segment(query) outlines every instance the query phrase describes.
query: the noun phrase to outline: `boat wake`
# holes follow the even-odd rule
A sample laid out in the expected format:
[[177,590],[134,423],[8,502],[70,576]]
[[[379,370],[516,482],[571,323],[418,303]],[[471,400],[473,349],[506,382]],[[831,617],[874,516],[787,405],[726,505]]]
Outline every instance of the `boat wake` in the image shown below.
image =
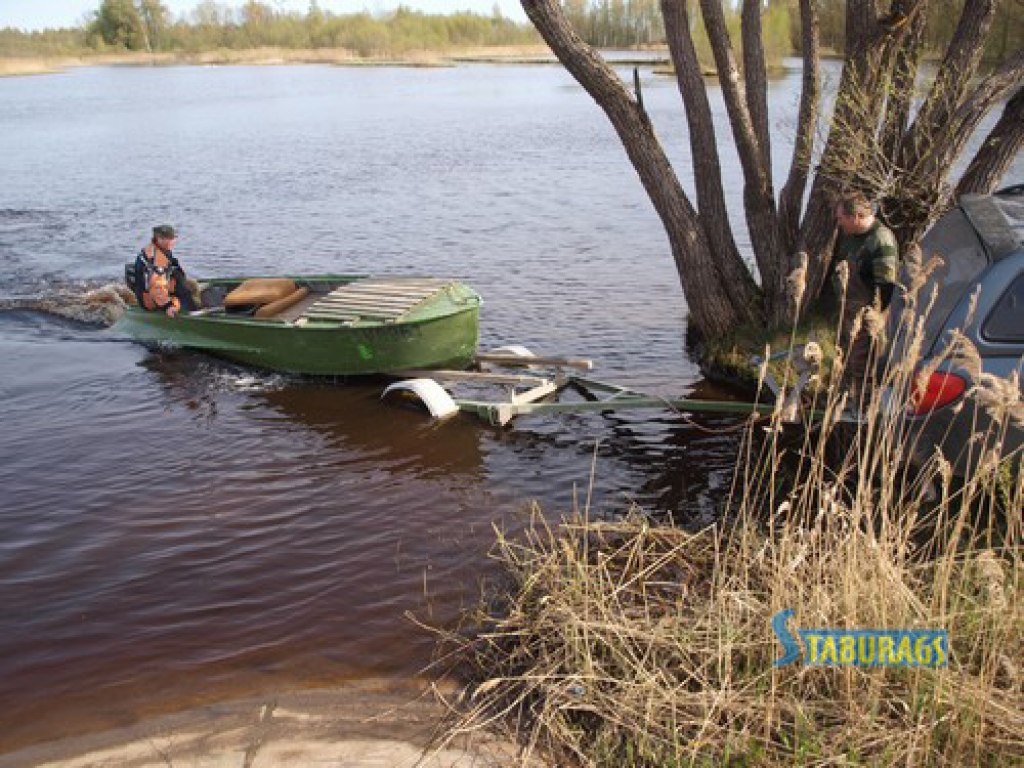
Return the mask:
[[93,289],[82,290],[62,289],[52,294],[40,297],[16,298],[0,298],[0,312],[42,312],[84,324],[105,327],[111,326],[119,320],[129,306],[134,305],[135,299],[132,293],[123,285],[109,283]]

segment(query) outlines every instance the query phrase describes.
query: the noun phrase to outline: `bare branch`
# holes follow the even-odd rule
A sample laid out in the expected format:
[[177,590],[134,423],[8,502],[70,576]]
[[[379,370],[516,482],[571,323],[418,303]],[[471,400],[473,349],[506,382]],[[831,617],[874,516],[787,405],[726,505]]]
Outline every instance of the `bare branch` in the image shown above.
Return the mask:
[[907,153],[917,154],[921,144],[929,142],[932,135],[950,120],[958,105],[962,103],[980,62],[986,37],[994,16],[998,0],[966,0],[958,25],[940,66],[934,83],[903,143],[902,162],[906,163]]
[[900,230],[896,233],[903,243],[916,242],[930,223],[946,206],[954,194],[948,182],[949,171],[984,117],[1024,79],[1024,50],[1021,50],[980,82],[970,96],[963,101],[943,124],[935,126],[930,134],[919,135],[916,154],[910,156],[898,179],[897,199],[900,211]]
[[906,37],[895,49],[895,57],[891,87],[888,92],[882,130],[882,145],[887,156],[895,162],[903,136],[908,127],[911,109],[914,100],[921,53],[923,52],[927,17],[925,13],[919,12],[911,19]]
[[770,182],[770,176],[764,166],[753,123],[747,104],[745,88],[734,57],[722,7],[720,0],[700,0],[701,9],[710,44],[714,55],[735,141],[748,183],[762,184]]
[[1024,49],[1020,49],[999,67],[981,80],[969,97],[964,100],[950,123],[954,125],[961,124],[970,126],[972,131],[983,116],[989,112],[997,103],[1008,96],[1024,79]]
[[994,191],[1024,145],[1024,88],[1019,88],[1014,95],[1007,103],[999,120],[990,132],[959,182],[955,192],[958,197],[965,194],[988,194]]

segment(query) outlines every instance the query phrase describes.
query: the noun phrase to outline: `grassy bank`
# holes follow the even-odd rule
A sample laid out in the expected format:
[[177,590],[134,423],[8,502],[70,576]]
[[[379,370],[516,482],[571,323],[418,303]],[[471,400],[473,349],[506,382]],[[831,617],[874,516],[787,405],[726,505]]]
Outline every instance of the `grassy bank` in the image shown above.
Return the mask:
[[[793,445],[778,419],[751,422],[740,450],[735,478],[717,526],[690,532],[635,514],[616,522],[596,522],[583,510],[553,525],[536,509],[526,535],[512,539],[499,535],[494,553],[505,574],[461,630],[444,635],[445,660],[471,681],[461,702],[453,702],[452,734],[496,724],[509,728],[525,747],[582,766],[1009,766],[1024,753],[1024,694],[1020,666],[1024,653],[1020,508],[1024,508],[1024,478],[1005,469],[1013,460],[992,447],[1009,421],[1024,422],[1019,381],[990,381],[975,395],[996,418],[995,426],[975,438],[975,470],[961,480],[938,453],[913,472],[906,461],[921,449],[898,409],[887,408],[878,388],[859,403],[865,421],[858,430],[839,420],[849,397],[835,383],[843,375],[841,353],[815,399],[825,418]],[[944,629],[950,634],[947,667],[773,666],[783,652],[770,622],[784,608],[796,611],[791,623],[801,628]],[[920,344],[914,319],[908,315],[909,355],[884,371],[883,381],[900,403],[910,396]],[[962,341],[947,354],[969,358],[973,351]]]
[[[822,367],[826,373],[832,369],[836,356],[837,322],[828,312],[814,312],[794,328],[775,330],[759,327],[742,328],[729,335],[708,340],[701,353],[701,368],[706,377],[756,392],[762,377],[756,357],[763,359],[777,353],[776,358],[768,362],[767,371],[779,382],[785,381],[787,376],[792,377],[792,370],[788,360],[788,350],[812,342],[817,344],[822,353]],[[817,382],[811,389],[817,389]]]

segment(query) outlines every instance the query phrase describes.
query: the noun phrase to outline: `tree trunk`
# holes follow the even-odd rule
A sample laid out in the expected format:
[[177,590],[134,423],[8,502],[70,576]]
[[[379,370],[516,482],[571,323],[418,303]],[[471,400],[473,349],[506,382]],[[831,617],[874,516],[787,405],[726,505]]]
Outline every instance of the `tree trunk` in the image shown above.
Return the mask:
[[[763,161],[766,155],[762,148],[769,140],[767,135],[759,136],[749,109],[745,88],[734,58],[720,0],[701,0],[702,14],[715,59],[719,78],[744,176],[744,206],[751,243],[760,274],[769,320],[775,326],[789,318],[785,287],[787,260],[783,252],[770,170]],[[763,51],[756,51],[753,56],[760,56],[763,70]]]
[[741,23],[744,73],[747,105],[753,127],[762,155],[761,161],[770,173],[771,165],[771,154],[767,99],[767,76],[762,31],[762,0],[743,0]]
[[803,67],[801,96],[798,114],[798,122],[791,165],[787,180],[780,194],[779,213],[784,249],[790,259],[786,272],[790,272],[796,267],[795,256],[798,250],[798,235],[804,194],[811,164],[820,98],[821,82],[819,59],[819,28],[816,0],[800,0],[801,30],[801,43]]
[[701,67],[690,30],[688,0],[661,0],[666,34],[688,125],[698,211],[709,239],[723,256],[716,260],[724,286],[739,286],[743,294],[756,296],[759,291],[735,244],[724,193],[716,133]]
[[1019,88],[1014,95],[1007,103],[999,120],[987,137],[958,184],[955,192],[958,197],[965,194],[988,194],[994,191],[1024,145],[1024,88]]
[[527,15],[560,61],[605,112],[616,131],[667,232],[678,272],[690,311],[691,321],[698,331],[708,335],[722,335],[757,318],[757,295],[744,290],[745,286],[728,286],[722,284],[714,252],[702,224],[685,193],[647,118],[610,67],[571,29],[557,0],[521,0]]

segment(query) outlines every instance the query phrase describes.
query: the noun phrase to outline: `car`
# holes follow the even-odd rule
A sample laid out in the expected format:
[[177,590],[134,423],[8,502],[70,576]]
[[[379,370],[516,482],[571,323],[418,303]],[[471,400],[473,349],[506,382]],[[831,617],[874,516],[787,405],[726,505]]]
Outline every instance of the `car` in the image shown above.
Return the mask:
[[[954,474],[963,477],[975,471],[986,450],[1000,446],[1003,458],[1020,454],[1024,443],[1024,418],[1021,413],[1020,383],[1024,367],[1024,184],[1017,184],[990,195],[964,195],[926,234],[921,243],[924,264],[937,255],[942,263],[928,278],[918,295],[920,304],[926,306],[934,292],[934,303],[923,319],[923,340],[917,372],[905,412],[914,448],[912,462],[920,465],[939,449],[952,466]],[[897,327],[904,318],[907,296],[895,296],[889,313],[890,356],[906,356],[906,334]],[[951,345],[963,345],[964,338],[978,353],[952,354]],[[994,400],[1005,406],[1002,414],[993,410]]]

